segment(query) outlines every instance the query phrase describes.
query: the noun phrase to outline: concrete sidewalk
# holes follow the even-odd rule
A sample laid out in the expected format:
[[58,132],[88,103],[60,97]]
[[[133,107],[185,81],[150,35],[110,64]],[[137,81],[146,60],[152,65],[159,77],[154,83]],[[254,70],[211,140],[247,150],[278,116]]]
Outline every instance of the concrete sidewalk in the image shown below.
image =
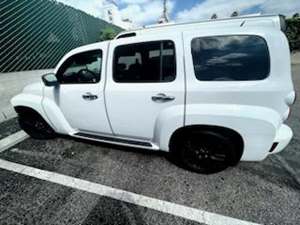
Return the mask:
[[48,70],[44,70],[28,71],[17,72],[7,73],[0,73],[0,123],[5,120],[12,118],[16,115],[10,103],[10,99],[17,94],[20,93],[25,86],[31,83],[41,81],[41,76],[52,71],[52,69]]
[[300,64],[300,51],[296,51],[298,52],[295,52],[291,54],[291,63],[294,64]]

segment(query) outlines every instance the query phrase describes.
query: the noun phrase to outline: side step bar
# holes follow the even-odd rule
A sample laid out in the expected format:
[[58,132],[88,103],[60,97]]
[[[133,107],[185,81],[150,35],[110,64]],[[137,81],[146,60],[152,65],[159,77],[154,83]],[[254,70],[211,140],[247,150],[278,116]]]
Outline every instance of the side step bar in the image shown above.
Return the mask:
[[149,149],[153,149],[158,150],[158,147],[153,144],[150,142],[145,141],[133,140],[125,139],[116,137],[102,136],[93,134],[78,132],[79,133],[75,133],[71,136],[97,141],[110,143],[137,147]]

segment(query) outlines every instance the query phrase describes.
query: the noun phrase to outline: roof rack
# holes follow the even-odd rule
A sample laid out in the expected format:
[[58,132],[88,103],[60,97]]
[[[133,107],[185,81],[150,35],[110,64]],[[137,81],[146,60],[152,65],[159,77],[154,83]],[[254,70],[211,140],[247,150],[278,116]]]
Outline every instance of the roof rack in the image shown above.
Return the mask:
[[[285,17],[282,15],[259,15],[255,14],[253,15],[248,15],[235,17],[231,17],[219,19],[214,19],[195,21],[190,22],[174,23],[167,23],[150,25],[139,28],[132,30],[122,32],[118,35],[117,35],[115,39],[130,37],[131,37],[147,33],[147,31],[160,29],[163,28],[182,27],[184,27],[196,25],[202,25],[220,24],[229,21],[227,22],[232,22],[236,24],[236,22],[239,22],[239,26],[242,24],[243,27],[245,23],[250,22],[255,22],[259,25],[260,21],[267,20],[265,19],[270,19],[269,24],[267,25],[279,28],[283,31],[284,31],[286,27],[285,24]],[[180,28],[183,29],[185,28]]]
[[132,32],[128,33],[124,33],[117,36],[116,39],[126,38],[136,36],[136,33],[135,32]]

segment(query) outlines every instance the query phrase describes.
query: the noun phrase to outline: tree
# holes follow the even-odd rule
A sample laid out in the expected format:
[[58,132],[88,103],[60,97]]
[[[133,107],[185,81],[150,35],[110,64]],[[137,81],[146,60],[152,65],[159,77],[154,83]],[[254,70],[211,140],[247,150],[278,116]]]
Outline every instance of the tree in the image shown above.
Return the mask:
[[101,31],[100,40],[100,41],[111,40],[116,36],[118,32],[114,29],[111,27],[107,27],[105,28]]
[[292,17],[294,18],[290,18],[286,19],[287,28],[286,33],[287,38],[288,38],[291,51],[293,51],[300,50],[300,18],[298,17]]
[[217,19],[218,17],[216,13],[214,13],[211,17],[211,19]]
[[238,11],[234,11],[231,15],[231,17],[235,17],[239,16],[239,12]]
[[297,19],[295,18],[300,18],[300,17],[299,13],[295,13],[292,17],[292,18]]

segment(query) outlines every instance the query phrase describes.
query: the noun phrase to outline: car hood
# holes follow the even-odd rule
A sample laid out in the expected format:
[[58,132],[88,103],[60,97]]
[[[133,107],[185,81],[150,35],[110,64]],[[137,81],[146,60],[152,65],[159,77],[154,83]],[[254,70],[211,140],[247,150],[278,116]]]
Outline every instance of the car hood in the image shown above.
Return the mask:
[[35,95],[39,95],[39,96],[43,95],[43,90],[44,86],[43,82],[38,82],[25,86],[24,90],[23,88],[23,93],[33,94]]

